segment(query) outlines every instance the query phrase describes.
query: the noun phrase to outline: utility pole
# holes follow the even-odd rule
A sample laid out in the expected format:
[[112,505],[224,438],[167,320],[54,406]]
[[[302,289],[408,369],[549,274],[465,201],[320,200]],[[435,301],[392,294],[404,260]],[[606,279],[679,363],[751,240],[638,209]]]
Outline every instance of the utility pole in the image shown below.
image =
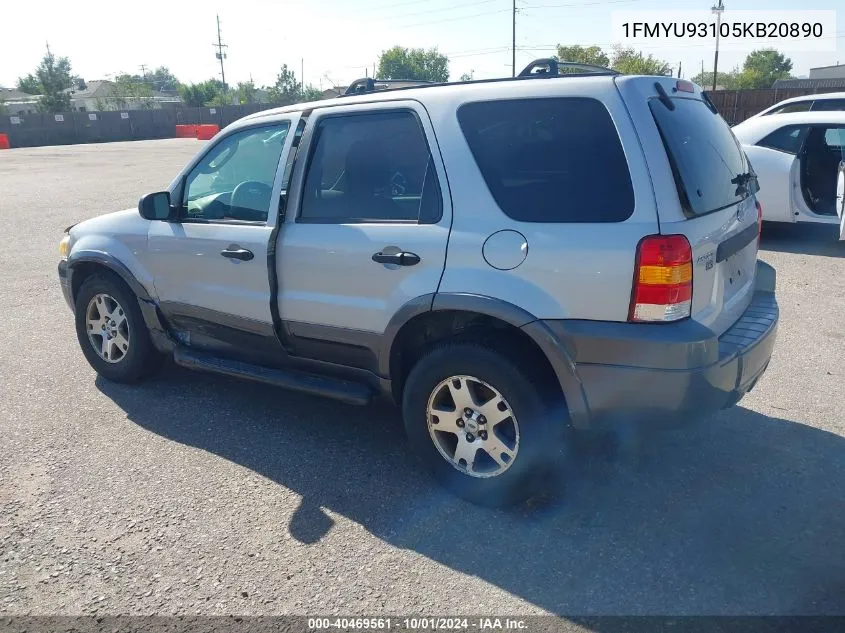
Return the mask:
[[304,92],[304,58],[301,58],[301,73],[300,78],[301,88],[301,92],[305,93]]
[[714,67],[712,87],[713,91],[716,90],[718,66],[720,33],[721,15],[724,10],[723,0],[718,0],[718,5],[712,7],[712,12],[717,15],[716,34],[716,43],[714,61]]
[[139,67],[142,72],[142,77],[145,82],[146,79],[146,66],[145,64],[141,64]]
[[680,79],[682,76],[682,62],[679,62],[678,73],[677,77]]
[[516,0],[513,0],[512,5],[512,77],[515,77],[515,55],[516,33]]
[[51,55],[50,47],[49,46],[49,42],[46,42],[46,48],[48,57],[50,55]]
[[222,43],[220,24],[219,15],[217,15],[217,43],[212,45],[216,48],[216,57],[220,62],[222,83],[223,83],[224,90],[227,90],[226,81],[225,82],[224,60],[227,56],[223,49],[227,48],[227,45]]

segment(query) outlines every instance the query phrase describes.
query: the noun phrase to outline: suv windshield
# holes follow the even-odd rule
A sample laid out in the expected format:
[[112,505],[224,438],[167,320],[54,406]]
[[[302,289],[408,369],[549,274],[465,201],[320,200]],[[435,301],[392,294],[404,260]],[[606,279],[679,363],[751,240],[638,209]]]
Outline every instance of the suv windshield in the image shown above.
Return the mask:
[[649,102],[671,163],[680,199],[686,212],[691,215],[701,215],[733,205],[746,198],[753,189],[745,184],[753,179],[743,151],[726,122],[717,114],[712,111],[704,101],[697,99],[675,97],[670,99],[673,110],[657,97]]

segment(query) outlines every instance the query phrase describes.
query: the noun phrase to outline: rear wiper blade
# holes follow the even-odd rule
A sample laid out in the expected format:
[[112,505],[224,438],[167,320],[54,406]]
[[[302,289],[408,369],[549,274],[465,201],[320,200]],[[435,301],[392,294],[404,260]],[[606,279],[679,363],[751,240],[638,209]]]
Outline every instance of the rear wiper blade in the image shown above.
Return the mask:
[[[753,170],[749,170],[748,172],[739,174],[730,181],[733,184],[737,185],[737,190],[735,194],[736,195],[756,193],[759,189],[758,184],[757,177]],[[751,183],[751,187],[747,186]]]

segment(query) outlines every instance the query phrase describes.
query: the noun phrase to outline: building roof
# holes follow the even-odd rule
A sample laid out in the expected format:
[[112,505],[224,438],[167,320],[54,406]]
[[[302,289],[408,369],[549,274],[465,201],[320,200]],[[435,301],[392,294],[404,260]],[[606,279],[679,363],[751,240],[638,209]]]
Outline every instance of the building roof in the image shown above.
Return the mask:
[[112,95],[115,83],[107,80],[93,80],[86,82],[86,88],[73,91],[72,97],[75,99],[92,99],[108,97]]
[[821,70],[833,68],[838,68],[844,66],[843,64],[838,64],[837,62],[837,64],[825,66],[814,67],[810,68],[810,71],[817,70]]
[[833,79],[790,79],[778,80],[774,82],[773,88],[780,89],[794,88],[795,89],[827,89],[840,90],[845,89],[845,78],[837,78]]
[[29,102],[38,100],[39,96],[26,93],[13,89],[0,88],[0,102]]

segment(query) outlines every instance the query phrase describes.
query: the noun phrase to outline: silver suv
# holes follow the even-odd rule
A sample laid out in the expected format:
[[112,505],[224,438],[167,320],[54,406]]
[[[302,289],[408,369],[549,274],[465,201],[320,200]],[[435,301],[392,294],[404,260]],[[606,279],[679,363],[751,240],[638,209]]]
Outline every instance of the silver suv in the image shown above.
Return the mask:
[[536,493],[573,431],[696,417],[734,404],[757,383],[770,361],[778,319],[773,270],[757,260],[761,210],[755,198],[756,178],[730,129],[697,85],[667,77],[622,76],[604,69],[539,60],[513,79],[392,89],[371,80],[358,82],[341,98],[275,109],[246,117],[221,131],[164,191],[145,195],[137,208],[94,218],[71,227],[61,243],[59,274],[84,355],[100,376],[125,383],[149,376],[168,353],[182,366],[260,381],[361,405],[382,394],[401,406],[407,436],[422,459],[444,485],[476,503],[506,505]]

